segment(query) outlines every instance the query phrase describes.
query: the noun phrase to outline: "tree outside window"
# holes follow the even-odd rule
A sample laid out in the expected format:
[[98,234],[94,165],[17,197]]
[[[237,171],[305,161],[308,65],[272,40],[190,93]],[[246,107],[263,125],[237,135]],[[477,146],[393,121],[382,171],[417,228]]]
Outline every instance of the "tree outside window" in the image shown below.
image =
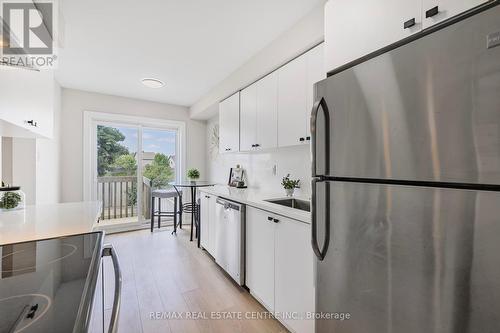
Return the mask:
[[[97,169],[99,177],[112,176],[135,176],[137,171],[137,159],[136,153],[130,153],[129,148],[124,143],[126,136],[117,128],[99,125],[97,128],[97,149],[98,157]],[[151,180],[154,187],[164,187],[170,182],[174,180],[175,175],[175,171],[172,166],[173,162],[172,156],[168,156],[162,153],[155,153],[152,162],[143,166],[143,176]],[[136,182],[135,182],[127,200],[129,204],[136,204],[137,199]]]

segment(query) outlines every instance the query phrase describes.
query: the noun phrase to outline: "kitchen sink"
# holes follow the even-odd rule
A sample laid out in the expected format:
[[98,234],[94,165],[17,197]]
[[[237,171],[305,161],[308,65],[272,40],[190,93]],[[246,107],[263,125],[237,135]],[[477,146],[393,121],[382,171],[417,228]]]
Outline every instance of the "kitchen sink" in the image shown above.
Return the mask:
[[293,208],[305,211],[310,211],[310,203],[309,201],[291,198],[286,198],[288,199],[273,199],[265,200],[265,201],[276,204]]

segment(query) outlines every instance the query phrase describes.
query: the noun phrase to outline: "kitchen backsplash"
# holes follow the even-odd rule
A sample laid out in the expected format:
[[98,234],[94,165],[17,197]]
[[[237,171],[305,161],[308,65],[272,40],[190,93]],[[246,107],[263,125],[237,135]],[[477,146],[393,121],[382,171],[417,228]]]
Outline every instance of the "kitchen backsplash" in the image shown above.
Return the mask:
[[[283,191],[280,180],[290,172],[292,178],[296,178],[300,179],[301,188],[296,190],[297,195],[301,196],[310,197],[311,191],[310,181],[311,169],[309,145],[282,148],[260,152],[220,154],[214,143],[213,136],[214,127],[219,125],[217,117],[209,120],[207,126],[207,157],[208,161],[207,166],[207,177],[201,177],[215,182],[223,184],[227,183],[229,176],[229,169],[239,164],[245,169],[247,184],[249,187],[256,188],[274,193]],[[273,167],[276,166],[276,175],[273,174]]]

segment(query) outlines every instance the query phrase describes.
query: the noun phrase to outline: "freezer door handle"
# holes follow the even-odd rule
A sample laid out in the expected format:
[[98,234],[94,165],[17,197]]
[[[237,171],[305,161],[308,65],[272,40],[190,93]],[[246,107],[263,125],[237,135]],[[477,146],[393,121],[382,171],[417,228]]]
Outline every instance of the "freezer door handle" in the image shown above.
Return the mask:
[[[316,177],[312,179],[311,214],[311,244],[314,252],[318,260],[322,261],[325,257],[328,250],[330,239],[330,182],[323,179],[324,178]],[[324,231],[325,235],[321,249],[318,244],[317,237],[317,193],[317,182],[324,182],[325,186],[324,207],[325,205],[324,220]]]
[[323,97],[314,103],[311,114],[310,126],[311,132],[311,145],[312,167],[312,176],[315,177],[317,176],[316,160],[317,151],[317,120],[320,107],[323,112],[324,116],[324,134],[325,138],[324,147],[324,156],[325,160],[324,171],[324,175],[328,175],[330,172],[330,160],[329,156],[330,152],[330,119],[328,107],[326,102]]

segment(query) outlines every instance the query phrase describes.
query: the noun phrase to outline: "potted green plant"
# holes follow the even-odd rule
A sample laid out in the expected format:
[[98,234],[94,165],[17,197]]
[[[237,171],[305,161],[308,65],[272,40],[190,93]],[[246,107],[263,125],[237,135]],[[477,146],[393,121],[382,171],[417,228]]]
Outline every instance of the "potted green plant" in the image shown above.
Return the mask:
[[195,169],[196,168],[192,168],[187,171],[187,178],[191,180],[191,181],[195,181],[200,178],[200,174],[199,170]]
[[286,195],[290,197],[293,196],[294,192],[295,189],[300,187],[299,185],[300,181],[299,179],[295,179],[295,180],[290,178],[290,174],[286,174],[288,175],[282,179],[282,183],[281,183],[284,189],[285,189]]
[[25,197],[24,193],[20,189],[20,187],[10,186],[6,186],[2,183],[3,187],[0,187],[0,211],[5,211],[19,209],[23,209],[25,204]]

